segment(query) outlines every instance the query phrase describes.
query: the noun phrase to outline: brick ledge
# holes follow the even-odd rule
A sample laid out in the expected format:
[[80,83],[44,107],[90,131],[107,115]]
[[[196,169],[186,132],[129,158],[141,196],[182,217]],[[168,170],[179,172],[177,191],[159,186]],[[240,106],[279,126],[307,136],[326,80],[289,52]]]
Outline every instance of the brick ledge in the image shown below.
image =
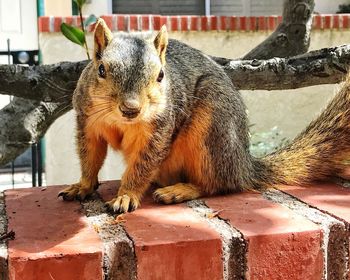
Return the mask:
[[[57,198],[57,192],[65,186],[11,190],[5,191],[5,200],[6,214],[2,211],[2,221],[8,219],[9,229],[16,231],[16,239],[8,242],[8,254],[0,254],[0,275],[9,275],[9,279],[33,280],[38,279],[72,280],[99,279],[104,275],[105,279],[192,279],[196,280],[215,279],[267,279],[272,280],[283,279],[287,280],[306,279],[344,279],[350,276],[349,269],[350,190],[336,185],[315,185],[307,188],[295,187],[281,187],[283,193],[278,191],[262,194],[248,192],[218,197],[205,198],[201,201],[168,206],[155,204],[149,196],[145,198],[140,209],[124,215],[123,219],[115,221],[114,217],[105,213],[103,202],[112,198],[118,190],[119,182],[109,182],[101,185],[93,200],[82,203],[76,202],[64,202]],[[219,211],[214,216],[213,211]]]
[[[178,31],[182,32],[195,31],[273,31],[282,21],[282,16],[256,16],[252,17],[238,16],[175,16],[145,15],[135,15],[114,14],[101,16],[112,31],[148,31],[159,30],[162,25],[166,24],[169,31]],[[313,30],[342,29],[346,29],[350,28],[350,14],[324,14],[313,16]],[[79,16],[63,17],[44,16],[39,18],[39,32],[60,32],[60,24],[63,22],[79,26],[80,20]],[[90,26],[89,31],[93,31],[93,26]]]

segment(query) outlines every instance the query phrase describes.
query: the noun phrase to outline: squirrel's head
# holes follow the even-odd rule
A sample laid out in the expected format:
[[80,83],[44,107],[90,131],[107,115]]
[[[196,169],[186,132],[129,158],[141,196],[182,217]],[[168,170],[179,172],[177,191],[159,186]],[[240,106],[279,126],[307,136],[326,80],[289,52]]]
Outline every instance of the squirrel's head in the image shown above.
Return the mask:
[[113,38],[112,34],[103,20],[101,18],[97,23],[94,35],[94,49],[93,60],[95,80],[95,85],[92,92],[90,93],[93,106],[100,104],[101,108],[106,108],[106,116],[115,121],[131,123],[141,121],[149,121],[153,119],[165,109],[167,99],[166,92],[165,54],[168,41],[168,35],[165,26],[154,36],[121,34]]

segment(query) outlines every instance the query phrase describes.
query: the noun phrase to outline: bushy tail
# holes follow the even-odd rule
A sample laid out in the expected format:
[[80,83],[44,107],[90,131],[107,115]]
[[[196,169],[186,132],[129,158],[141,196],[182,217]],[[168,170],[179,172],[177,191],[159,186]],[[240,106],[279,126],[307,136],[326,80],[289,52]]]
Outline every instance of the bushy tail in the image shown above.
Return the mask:
[[261,159],[254,162],[255,173],[254,184],[257,187],[264,187],[279,184],[297,185],[306,184],[317,181],[325,181],[337,177],[346,177],[346,170],[350,168],[350,78],[348,77],[342,88],[319,116],[319,117],[310,123],[308,127],[293,140],[290,144],[279,150]]

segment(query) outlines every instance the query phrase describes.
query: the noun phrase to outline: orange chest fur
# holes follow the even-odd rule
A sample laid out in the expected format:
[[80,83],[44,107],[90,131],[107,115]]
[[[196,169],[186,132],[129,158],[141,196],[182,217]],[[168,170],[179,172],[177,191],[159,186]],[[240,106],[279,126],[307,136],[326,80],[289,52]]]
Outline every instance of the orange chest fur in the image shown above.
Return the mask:
[[145,124],[116,125],[112,124],[103,122],[99,122],[93,126],[87,126],[88,134],[89,134],[98,139],[104,139],[114,150],[121,151],[125,157],[126,161],[134,160],[142,150],[146,148],[147,144],[150,140],[152,133],[149,126]]

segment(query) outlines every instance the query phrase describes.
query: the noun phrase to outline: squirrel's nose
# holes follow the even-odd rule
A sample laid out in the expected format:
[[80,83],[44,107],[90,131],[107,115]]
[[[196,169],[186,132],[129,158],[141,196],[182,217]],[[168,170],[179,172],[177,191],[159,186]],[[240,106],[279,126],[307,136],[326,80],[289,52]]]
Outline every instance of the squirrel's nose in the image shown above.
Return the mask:
[[139,101],[138,101],[134,99],[129,99],[131,100],[126,100],[119,105],[119,108],[123,116],[131,119],[136,117],[140,112],[141,108]]

